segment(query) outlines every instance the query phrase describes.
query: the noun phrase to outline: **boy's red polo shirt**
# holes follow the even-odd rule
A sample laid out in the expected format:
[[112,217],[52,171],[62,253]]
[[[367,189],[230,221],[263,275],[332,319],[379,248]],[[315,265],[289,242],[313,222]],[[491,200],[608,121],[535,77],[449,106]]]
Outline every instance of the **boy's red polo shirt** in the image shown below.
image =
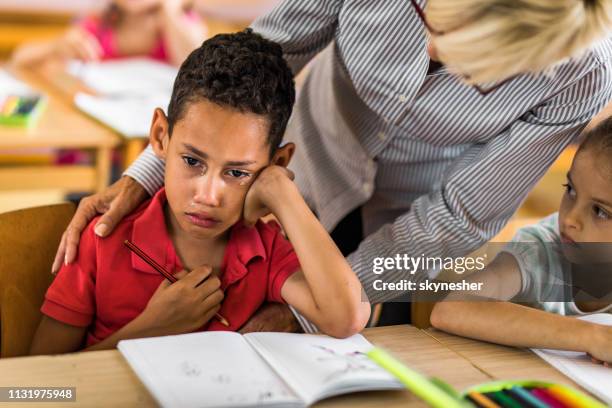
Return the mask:
[[[82,234],[77,258],[73,264],[63,266],[47,291],[41,310],[45,315],[67,324],[88,328],[87,345],[95,344],[118,330],[140,314],[163,279],[155,270],[125,247],[124,240],[129,239],[169,271],[176,273],[183,268],[167,231],[164,218],[165,192],[163,188],[150,200],[121,222],[110,237],[102,239],[95,235],[93,229],[98,219],[93,220]],[[229,329],[212,319],[202,330],[238,330],[265,301],[282,302],[281,288],[286,279],[299,268],[298,259],[290,243],[285,239],[276,223],[265,224],[260,221],[251,229],[239,223],[232,227],[221,270],[221,286],[225,295],[220,312],[230,323]]]

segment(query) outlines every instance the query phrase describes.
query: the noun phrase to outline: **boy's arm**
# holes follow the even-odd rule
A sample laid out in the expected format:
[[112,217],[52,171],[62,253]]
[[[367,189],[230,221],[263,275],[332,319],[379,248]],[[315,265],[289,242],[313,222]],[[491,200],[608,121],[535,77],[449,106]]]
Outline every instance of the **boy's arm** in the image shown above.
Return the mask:
[[346,337],[362,330],[367,322],[370,312],[370,307],[358,279],[328,234],[306,204],[294,183],[290,180],[284,168],[277,166],[270,166],[261,173],[249,192],[250,198],[256,198],[278,218],[300,261],[301,269],[286,280],[281,289],[281,297],[320,327],[322,331],[335,337]]
[[42,319],[35,333],[30,349],[30,355],[59,354],[73,352],[77,351],[82,347],[87,329],[86,327],[80,327],[67,324],[47,316],[43,315]]
[[[518,264],[511,254],[503,252],[484,270],[467,277],[465,281],[476,282],[484,282],[482,293],[454,293],[435,305],[431,315],[431,323],[434,327],[454,334],[504,345],[519,347],[545,348],[587,352],[605,361],[612,361],[612,351],[607,350],[612,346],[612,328],[596,325],[577,319],[555,314],[509,302],[521,290],[521,277]],[[482,298],[482,301],[465,301],[467,297]]]
[[[30,355],[41,355],[60,354],[74,352],[81,350],[84,343],[87,327],[80,327],[67,324],[44,315],[35,334],[30,350]],[[168,334],[164,329],[160,329],[156,330],[152,324],[146,324],[142,314],[119,330],[103,340],[83,350],[88,351],[111,349],[115,348],[117,344],[120,340],[127,339],[158,336]]]

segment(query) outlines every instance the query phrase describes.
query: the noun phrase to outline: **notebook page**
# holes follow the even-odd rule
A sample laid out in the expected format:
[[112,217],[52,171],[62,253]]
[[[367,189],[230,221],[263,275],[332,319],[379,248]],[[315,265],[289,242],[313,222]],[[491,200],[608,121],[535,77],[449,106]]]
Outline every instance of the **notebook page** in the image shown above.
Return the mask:
[[226,332],[200,332],[180,335],[119,341],[118,348],[140,379],[162,407],[239,407],[262,406],[304,406],[294,394],[238,333]]
[[322,335],[317,335],[286,333],[249,333],[244,337],[303,400],[309,405],[321,399],[350,392],[371,390],[402,389],[401,383],[363,354],[373,347],[364,337],[358,334],[346,339],[337,339]]
[[[612,406],[612,368],[605,367],[601,365],[593,363],[585,353],[577,352],[542,349],[532,349],[536,354],[565,375],[577,383],[608,404]],[[612,325],[612,315],[605,313],[580,316],[580,319],[589,321],[595,323],[607,325]]]

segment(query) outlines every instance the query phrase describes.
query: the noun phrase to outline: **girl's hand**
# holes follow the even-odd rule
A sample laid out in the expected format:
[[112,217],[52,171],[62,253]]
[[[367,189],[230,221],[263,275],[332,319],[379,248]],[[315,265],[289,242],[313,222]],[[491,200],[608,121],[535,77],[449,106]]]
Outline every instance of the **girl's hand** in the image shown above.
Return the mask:
[[101,46],[96,37],[89,32],[78,27],[73,27],[55,42],[55,54],[63,59],[78,59],[86,62],[93,61],[98,61],[101,57],[103,53]]
[[243,216],[245,225],[252,226],[261,218],[273,212],[273,206],[276,200],[282,200],[283,196],[282,189],[290,185],[295,187],[292,181],[294,177],[293,173],[285,167],[274,165],[270,165],[261,172],[248,190],[245,200],[243,212]]
[[186,333],[198,329],[208,322],[219,310],[224,296],[220,288],[220,280],[215,276],[211,276],[212,268],[208,266],[202,266],[188,273],[184,271],[174,275],[180,279],[172,284],[167,279],[162,282],[148,303],[145,309],[138,318],[141,324],[150,330],[161,335]]

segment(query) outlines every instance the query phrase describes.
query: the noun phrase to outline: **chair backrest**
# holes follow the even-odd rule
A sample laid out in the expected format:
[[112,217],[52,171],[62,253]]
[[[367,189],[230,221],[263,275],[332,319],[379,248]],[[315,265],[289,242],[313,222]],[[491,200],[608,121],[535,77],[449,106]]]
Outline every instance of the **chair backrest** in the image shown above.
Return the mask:
[[63,232],[74,214],[75,208],[70,202],[21,210],[0,214],[0,358],[27,355],[33,336],[41,318],[40,310],[46,290],[52,281],[51,266]]

